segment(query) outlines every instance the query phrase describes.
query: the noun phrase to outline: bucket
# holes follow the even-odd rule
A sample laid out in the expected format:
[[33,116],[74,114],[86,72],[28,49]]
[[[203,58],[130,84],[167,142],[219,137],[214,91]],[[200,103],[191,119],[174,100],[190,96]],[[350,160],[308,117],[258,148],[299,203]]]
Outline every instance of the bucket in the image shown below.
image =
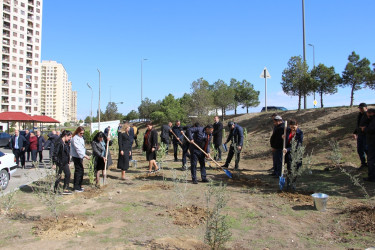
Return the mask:
[[157,165],[159,169],[162,169],[162,163],[161,162],[157,162]]
[[327,194],[319,193],[315,193],[311,195],[314,199],[314,204],[315,208],[319,211],[325,211],[326,209],[327,201],[329,197]]

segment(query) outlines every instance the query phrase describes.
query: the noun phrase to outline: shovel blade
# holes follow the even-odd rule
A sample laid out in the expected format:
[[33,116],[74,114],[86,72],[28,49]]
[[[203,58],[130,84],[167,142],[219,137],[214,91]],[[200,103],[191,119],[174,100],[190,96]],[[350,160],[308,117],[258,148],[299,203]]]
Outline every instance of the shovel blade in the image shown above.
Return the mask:
[[226,175],[230,178],[232,178],[232,173],[227,169],[223,169]]
[[283,189],[285,185],[285,178],[282,176],[280,176],[279,180],[279,184],[280,190],[284,190]]

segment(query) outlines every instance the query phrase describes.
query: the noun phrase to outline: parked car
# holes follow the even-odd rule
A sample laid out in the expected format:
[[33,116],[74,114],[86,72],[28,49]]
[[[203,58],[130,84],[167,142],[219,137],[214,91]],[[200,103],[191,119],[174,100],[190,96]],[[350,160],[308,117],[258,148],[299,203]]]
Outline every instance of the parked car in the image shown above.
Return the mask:
[[[269,106],[267,106],[267,111],[288,111],[285,107]],[[261,112],[265,112],[265,107],[263,107],[261,111]]]
[[7,187],[9,183],[10,177],[16,172],[17,168],[17,167],[14,155],[11,153],[4,153],[0,151],[0,188],[4,191]]
[[0,147],[9,147],[9,143],[11,138],[11,135],[7,134],[9,133],[1,132],[0,135]]

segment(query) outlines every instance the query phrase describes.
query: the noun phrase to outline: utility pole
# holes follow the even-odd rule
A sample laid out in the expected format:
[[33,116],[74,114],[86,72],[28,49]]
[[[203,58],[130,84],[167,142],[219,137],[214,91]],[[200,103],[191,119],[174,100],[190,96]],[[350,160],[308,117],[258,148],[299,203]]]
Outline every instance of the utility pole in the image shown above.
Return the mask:
[[[306,1],[302,0],[302,13],[303,21],[302,19],[303,23],[303,60],[305,64],[306,61],[305,44],[305,2]],[[304,94],[304,109],[308,108],[307,107],[307,99],[306,99],[307,97],[305,93]]]
[[98,109],[98,129],[100,132],[100,113],[101,113],[100,109],[100,105],[101,89],[101,73],[99,69],[96,70],[99,72],[99,94]]

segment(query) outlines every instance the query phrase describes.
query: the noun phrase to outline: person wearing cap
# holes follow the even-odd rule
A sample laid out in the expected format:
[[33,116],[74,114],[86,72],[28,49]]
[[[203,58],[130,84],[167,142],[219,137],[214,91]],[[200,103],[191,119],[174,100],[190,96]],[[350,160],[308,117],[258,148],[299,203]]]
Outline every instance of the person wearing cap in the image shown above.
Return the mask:
[[243,128],[237,124],[231,121],[227,123],[230,130],[230,132],[226,141],[224,144],[226,144],[230,141],[232,141],[228,154],[225,164],[221,167],[228,168],[229,165],[235,153],[236,153],[235,163],[235,167],[236,171],[239,167],[240,155],[242,149],[244,137],[243,132]]
[[283,147],[283,139],[282,137],[284,133],[284,128],[285,124],[284,124],[281,116],[278,115],[273,118],[273,122],[275,127],[272,135],[270,139],[270,144],[272,149],[273,157],[273,166],[274,172],[270,174],[273,176],[281,176],[282,165]]
[[215,158],[215,160],[221,161],[221,155],[222,153],[220,147],[222,143],[223,124],[220,121],[218,116],[216,116],[214,117],[213,132],[213,141],[214,147],[217,151],[217,156],[213,157]]
[[[142,149],[146,152],[146,160],[149,161],[149,173],[152,173],[157,172],[160,170],[157,165],[156,162],[156,153],[158,146],[158,135],[157,130],[153,129],[153,125],[150,121],[147,124],[147,129],[144,136],[144,140]],[[155,171],[152,170],[153,165],[155,167]]]
[[366,181],[375,182],[375,109],[368,109],[367,112],[368,121],[367,126],[361,126],[360,129],[365,133],[367,142],[368,150],[367,158],[368,164],[368,177],[363,179]]
[[[199,161],[200,165],[200,169],[202,182],[208,182],[206,176],[205,159],[206,155],[200,150],[201,149],[209,155],[210,151],[210,143],[213,131],[212,125],[208,125],[204,128],[200,126],[189,127],[186,131],[186,135],[189,139],[190,143],[191,161],[191,170],[192,180],[193,184],[198,184],[196,174],[197,162]],[[194,143],[200,148],[200,149],[195,146]]]
[[359,111],[357,118],[356,128],[353,133],[353,137],[357,142],[357,152],[359,156],[361,163],[360,169],[367,167],[366,159],[367,151],[366,134],[362,131],[360,127],[366,127],[368,124],[368,118],[366,113],[367,111],[367,107],[366,103],[360,103],[358,107]]

